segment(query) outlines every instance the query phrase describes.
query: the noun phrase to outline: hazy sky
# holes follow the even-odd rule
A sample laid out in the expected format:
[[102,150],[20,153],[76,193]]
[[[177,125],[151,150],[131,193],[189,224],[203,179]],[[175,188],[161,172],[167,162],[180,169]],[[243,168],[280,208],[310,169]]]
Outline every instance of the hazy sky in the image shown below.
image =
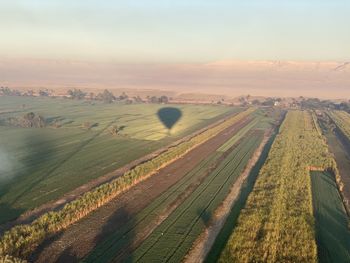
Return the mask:
[[0,57],[11,58],[38,58],[125,62],[204,62],[231,59],[256,60],[333,60],[344,61],[350,59],[350,0],[191,0],[71,0],[0,0]]

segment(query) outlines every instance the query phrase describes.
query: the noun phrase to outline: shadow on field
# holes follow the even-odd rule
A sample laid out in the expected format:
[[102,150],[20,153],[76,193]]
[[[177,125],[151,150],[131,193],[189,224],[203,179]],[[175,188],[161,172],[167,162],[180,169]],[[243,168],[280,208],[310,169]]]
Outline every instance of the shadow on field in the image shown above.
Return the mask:
[[90,263],[99,262],[125,262],[127,258],[129,263],[132,261],[129,256],[133,250],[132,247],[135,241],[135,232],[134,228],[136,223],[134,218],[130,215],[126,208],[122,207],[111,215],[106,223],[102,227],[95,239],[94,238],[95,247],[82,262],[92,262]]
[[[350,248],[350,231],[348,227],[348,219],[345,210],[342,210],[342,205],[340,197],[337,201],[335,198],[328,200],[325,198],[315,197],[314,211],[316,222],[316,237],[318,248],[318,252],[319,262],[323,263],[334,262],[348,262],[350,259],[350,254],[348,249]],[[338,193],[334,176],[329,173],[311,173],[313,182],[319,181],[318,185],[320,185],[319,190],[326,188],[336,188],[328,191],[335,193]],[[334,204],[339,201],[338,205]],[[317,208],[319,209],[315,209],[315,203]]]
[[27,156],[19,162],[23,169],[14,170],[17,172],[5,184],[1,186],[0,193],[0,201],[6,194],[6,204],[0,202],[0,224],[17,218],[25,209],[17,209],[13,208],[18,200],[26,193],[31,190],[33,186],[42,180],[45,175],[44,172],[42,176],[36,177],[30,176],[36,172],[38,167],[37,164],[47,161],[53,160],[56,156],[54,148],[49,139],[46,138],[43,134],[37,135],[31,134],[25,139],[23,147],[29,150]]
[[[75,156],[96,138],[108,129],[115,121],[115,119],[109,123],[103,129],[96,133],[90,138],[82,142],[75,150],[68,154],[59,162],[54,165],[46,172],[32,180],[23,190],[17,194],[17,196],[13,202],[14,203],[31,191],[37,184],[46,178],[48,178],[57,170],[68,161]],[[45,140],[45,150],[36,154],[31,155],[31,156],[26,164],[26,167],[31,167],[32,163],[38,160],[53,160],[55,157],[53,149],[55,149],[48,144],[49,140]],[[43,143],[40,138],[36,137],[34,138],[28,138],[30,143],[39,145]],[[30,170],[25,173],[30,174]]]
[[274,134],[271,137],[268,142],[265,146],[257,162],[252,169],[246,180],[242,186],[241,191],[230,212],[223,226],[215,239],[214,243],[204,261],[206,263],[217,262],[229,239],[235,228],[241,209],[243,209],[245,205],[249,195],[253,189],[255,182],[260,170],[265,162],[268,156],[269,151],[276,136],[278,129],[277,127]]
[[64,250],[64,251],[59,257],[57,260],[57,262],[67,262],[65,263],[72,262],[79,262],[79,260],[75,252],[74,251],[70,251],[72,250],[71,247],[69,247]]
[[6,226],[2,225],[1,224],[13,218],[15,218],[20,214],[24,212],[24,209],[12,208],[14,207],[10,206],[6,203],[0,203],[0,237],[6,229]]
[[20,175],[23,179],[23,183],[21,180],[19,183],[24,184],[22,190],[17,192],[11,204],[14,204],[20,199],[27,193],[31,191],[33,187],[43,180],[51,171],[43,172],[39,175],[33,178],[30,176],[38,170],[36,169],[41,169],[39,166],[53,160],[57,157],[55,146],[50,142],[52,141],[41,134],[40,136],[36,135],[32,135],[27,137],[25,141],[25,147],[28,148],[30,153],[28,157],[23,160],[23,167],[25,167],[25,171]]
[[157,115],[159,119],[168,131],[169,134],[174,125],[179,121],[182,116],[182,111],[177,108],[171,107],[165,107],[158,110]]
[[206,210],[198,209],[197,212],[197,214],[200,218],[205,226],[208,227],[210,225],[210,221],[212,218],[212,214],[211,212]]

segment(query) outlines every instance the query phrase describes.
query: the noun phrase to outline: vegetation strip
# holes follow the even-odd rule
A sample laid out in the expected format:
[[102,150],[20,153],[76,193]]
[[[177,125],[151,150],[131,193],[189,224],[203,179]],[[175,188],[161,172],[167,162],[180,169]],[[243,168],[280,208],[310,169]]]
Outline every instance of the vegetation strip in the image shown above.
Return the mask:
[[312,203],[311,181],[308,170],[327,170],[336,171],[336,165],[334,160],[330,155],[323,138],[315,127],[312,116],[308,111],[289,111],[274,142],[266,162],[260,172],[253,190],[248,199],[246,204],[239,217],[238,222],[225,248],[220,257],[219,262],[317,262],[317,249],[315,237]]
[[173,147],[151,160],[137,166],[120,177],[108,183],[102,185],[93,190],[86,193],[79,198],[66,205],[60,211],[47,213],[37,219],[28,225],[15,226],[4,234],[0,241],[0,255],[10,255],[25,258],[47,237],[64,229],[115,197],[122,192],[128,189],[133,185],[145,179],[153,174],[158,170],[182,156],[198,145],[217,135],[219,133],[250,114],[256,110],[253,107],[230,118],[214,127],[209,129],[185,142]]
[[216,170],[212,172],[198,188],[159,226],[131,256],[128,261],[152,262],[158,259],[165,261],[176,261],[184,257],[197,237],[202,231],[211,218],[211,215],[226,196],[232,184],[243,170],[251,155],[262,140],[262,132],[258,132],[247,137],[233,151]]
[[347,215],[333,175],[327,172],[311,172],[312,185],[313,201],[314,211],[316,222],[316,233],[318,249],[319,261],[321,263],[344,262],[350,262],[350,238],[349,219]]
[[250,193],[252,190],[257,177],[261,168],[264,164],[267,158],[269,151],[274,140],[276,136],[275,132],[268,140],[264,146],[260,155],[254,166],[251,168],[248,176],[243,183],[238,195],[230,209],[230,212],[222,226],[218,234],[216,235],[215,240],[207,254],[205,256],[204,262],[210,263],[217,262],[218,259],[225,246],[228,241],[231,234],[236,224],[239,214],[241,210],[244,206]]

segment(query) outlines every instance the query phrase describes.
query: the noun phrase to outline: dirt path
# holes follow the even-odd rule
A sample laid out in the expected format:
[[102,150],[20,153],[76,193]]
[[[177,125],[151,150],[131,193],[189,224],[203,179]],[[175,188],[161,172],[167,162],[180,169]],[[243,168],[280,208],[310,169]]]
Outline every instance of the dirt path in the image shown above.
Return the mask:
[[[96,244],[101,242],[110,234],[118,230],[122,226],[132,221],[135,215],[147,206],[157,197],[182,178],[186,174],[193,169],[204,159],[211,153],[212,153],[241,128],[250,121],[249,117],[237,123],[206,142],[193,149],[182,158],[179,159],[162,169],[156,174],[122,194],[104,206],[92,213],[57,236],[43,244],[33,256],[32,260],[38,262],[75,262],[87,255],[95,246]],[[142,237],[142,233],[137,235],[136,232],[134,238],[130,242],[135,242]]]
[[194,244],[192,248],[189,252],[184,260],[185,263],[203,262],[206,256],[214,243],[216,238],[224,224],[233,206],[239,195],[242,186],[246,180],[250,173],[252,168],[254,167],[258,160],[264,148],[272,134],[272,130],[270,130],[265,133],[264,138],[260,145],[248,163],[247,166],[243,172],[233,185],[230,192],[221,205],[216,211],[213,219],[210,225],[197,239]]
[[0,225],[0,235],[5,231],[9,229],[15,225],[22,224],[30,223],[31,222],[43,214],[50,211],[57,210],[61,209],[65,204],[70,202],[74,200],[86,192],[100,185],[110,181],[117,178],[122,175],[127,171],[131,169],[139,164],[147,161],[154,158],[165,151],[169,148],[176,145],[188,140],[193,137],[212,127],[217,125],[232,116],[229,116],[214,123],[172,143],[171,144],[156,151],[131,162],[124,166],[116,170],[99,177],[69,192],[65,194],[57,200],[53,200],[34,209],[23,213],[20,217],[13,221],[6,223]]

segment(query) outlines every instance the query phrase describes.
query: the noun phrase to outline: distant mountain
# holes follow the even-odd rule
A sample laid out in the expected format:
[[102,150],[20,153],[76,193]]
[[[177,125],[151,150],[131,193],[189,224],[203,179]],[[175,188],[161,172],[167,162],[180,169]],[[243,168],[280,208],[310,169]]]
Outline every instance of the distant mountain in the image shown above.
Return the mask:
[[350,98],[350,62],[310,62],[288,61],[245,61],[225,60],[202,64],[198,63],[188,64],[131,64],[109,63],[96,63],[77,61],[37,60],[26,60],[0,59],[0,86],[25,87],[70,88],[74,87],[99,89],[103,88],[116,89],[161,90],[172,91],[172,94],[181,93],[221,94],[232,97],[238,96],[242,94],[249,94],[259,96],[301,96],[332,98]]

